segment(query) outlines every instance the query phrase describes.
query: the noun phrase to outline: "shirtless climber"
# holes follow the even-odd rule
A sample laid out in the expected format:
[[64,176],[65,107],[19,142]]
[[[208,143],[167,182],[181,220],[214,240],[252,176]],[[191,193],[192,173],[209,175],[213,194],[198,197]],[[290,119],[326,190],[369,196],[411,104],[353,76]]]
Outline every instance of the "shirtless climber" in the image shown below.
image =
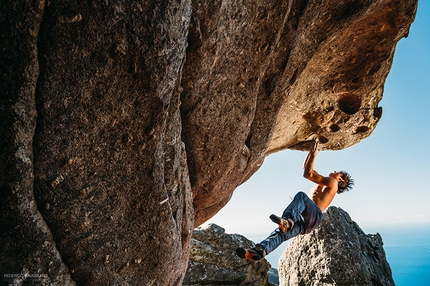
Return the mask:
[[279,217],[273,214],[269,218],[274,222],[280,226],[274,231],[264,240],[251,249],[237,248],[236,252],[239,257],[248,260],[259,260],[277,248],[283,242],[300,234],[307,234],[319,226],[322,220],[322,212],[325,211],[335,197],[336,193],[340,194],[351,189],[354,182],[348,173],[343,171],[330,173],[327,177],[322,176],[313,169],[314,160],[318,152],[318,141],[315,141],[306,158],[303,166],[304,172],[303,176],[311,181],[315,183],[308,195],[302,192],[297,193],[292,201],[283,212],[282,217]]

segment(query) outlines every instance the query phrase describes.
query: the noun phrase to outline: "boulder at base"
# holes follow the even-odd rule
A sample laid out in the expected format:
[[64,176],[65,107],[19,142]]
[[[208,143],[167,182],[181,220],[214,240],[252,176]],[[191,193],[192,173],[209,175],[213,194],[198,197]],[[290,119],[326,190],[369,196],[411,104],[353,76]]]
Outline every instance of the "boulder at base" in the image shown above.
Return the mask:
[[188,269],[182,285],[235,285],[264,286],[275,285],[269,283],[268,274],[271,266],[266,259],[256,262],[251,262],[241,259],[235,255],[235,249],[239,247],[249,248],[254,246],[254,243],[243,236],[238,234],[227,234],[223,228],[215,224],[210,224],[205,227],[200,227],[194,230],[192,236]]
[[279,275],[280,285],[351,285],[395,285],[392,277],[392,273],[383,248],[383,242],[379,233],[373,234],[365,234],[361,228],[355,223],[345,211],[336,207],[330,207],[324,214],[323,221],[320,227],[307,235],[302,235],[294,238],[285,250],[279,261]]

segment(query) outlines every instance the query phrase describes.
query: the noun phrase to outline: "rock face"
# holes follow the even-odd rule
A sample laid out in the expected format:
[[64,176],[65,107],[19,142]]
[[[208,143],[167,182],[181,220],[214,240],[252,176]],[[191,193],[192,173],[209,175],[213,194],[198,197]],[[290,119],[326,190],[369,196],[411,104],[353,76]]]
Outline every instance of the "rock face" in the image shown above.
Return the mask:
[[[123,285],[128,283],[138,285],[177,285],[181,283],[188,261],[189,242],[194,223],[191,188],[184,145],[181,140],[181,123],[179,106],[180,70],[183,63],[191,14],[191,1],[93,1],[82,3],[70,1],[24,1],[2,1],[0,11],[2,37],[1,70],[1,140],[0,186],[2,196],[0,218],[2,251],[0,269],[6,273],[42,273],[48,276],[45,282],[60,285],[75,282],[80,285]],[[38,286],[38,281],[27,279]]]
[[238,234],[226,234],[224,229],[214,224],[210,224],[204,228],[199,227],[193,231],[190,250],[189,264],[183,284],[184,286],[193,285],[235,285],[266,286],[273,285],[268,282],[268,272],[270,269],[270,264],[264,259],[257,262],[248,262],[238,257],[235,253],[236,247],[251,247],[255,244],[243,236]]
[[330,207],[324,215],[323,222],[321,226],[310,234],[297,237],[293,239],[284,252],[280,259],[278,268],[280,285],[373,285],[395,285],[392,276],[391,270],[386,258],[381,236],[377,233],[373,235],[365,234],[346,212],[339,208]]
[[398,40],[406,36],[417,6],[417,0],[277,1],[210,1],[102,0],[78,2],[54,1],[5,0],[0,3],[1,48],[0,59],[0,231],[0,269],[6,273],[46,274],[44,284],[123,285],[179,285],[186,270],[192,228],[210,218],[228,202],[235,188],[255,172],[268,154],[286,148],[306,150],[310,139],[318,137],[324,149],[341,149],[356,143],[372,132],[381,115],[378,105]]
[[255,172],[262,163],[266,155],[285,148],[307,150],[311,139],[318,137],[324,149],[339,150],[357,143],[371,134],[382,114],[382,109],[377,105],[382,98],[383,86],[391,65],[395,44],[400,38],[406,35],[416,7],[416,0],[312,1],[305,0],[293,1],[234,1],[217,0],[193,2],[193,12],[190,23],[186,61],[183,68],[181,100],[181,111],[183,126],[183,139],[186,145],[195,209],[195,226],[199,225],[219,211],[229,200],[233,190]]

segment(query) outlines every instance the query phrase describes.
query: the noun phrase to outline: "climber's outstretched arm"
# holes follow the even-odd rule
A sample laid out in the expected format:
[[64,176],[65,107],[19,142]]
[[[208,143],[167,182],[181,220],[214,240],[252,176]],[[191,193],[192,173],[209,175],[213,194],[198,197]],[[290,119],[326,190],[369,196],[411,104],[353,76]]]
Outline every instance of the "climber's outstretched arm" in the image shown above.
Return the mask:
[[321,185],[329,187],[334,187],[335,182],[337,181],[330,177],[326,177],[322,176],[316,172],[313,168],[313,166],[315,158],[319,151],[318,148],[318,141],[315,140],[304,162],[303,169],[304,171],[303,176],[307,179],[319,185]]
[[309,152],[306,158],[305,159],[303,166],[304,173],[303,174],[304,177],[310,180],[313,180],[311,179],[314,175],[314,173],[316,173],[313,168],[313,166],[315,158],[319,151],[318,148],[318,141],[315,140],[309,151]]

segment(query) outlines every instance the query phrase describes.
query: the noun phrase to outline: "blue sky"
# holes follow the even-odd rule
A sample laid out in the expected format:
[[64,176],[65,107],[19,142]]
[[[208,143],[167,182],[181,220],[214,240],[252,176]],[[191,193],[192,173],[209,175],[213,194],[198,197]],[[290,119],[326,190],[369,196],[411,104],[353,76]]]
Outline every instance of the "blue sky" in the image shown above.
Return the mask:
[[[355,180],[355,188],[350,192],[336,197],[332,204],[343,209],[367,232],[367,228],[372,230],[379,225],[410,224],[427,224],[430,228],[430,188],[428,182],[430,175],[430,20],[430,1],[422,0],[419,4],[416,18],[410,29],[409,36],[400,40],[396,49],[393,65],[386,82],[382,101],[378,104],[383,107],[383,115],[376,128],[370,136],[359,143],[347,149],[339,151],[323,151],[318,154],[313,168],[321,174],[327,174],[335,170],[344,170],[349,172]],[[240,233],[250,238],[268,234],[276,227],[267,217],[272,213],[280,214],[298,190],[307,192],[313,184],[302,177],[302,164],[307,152],[285,150],[268,156],[259,171],[236,190],[230,202],[207,223],[215,223],[225,228],[227,233]]]

